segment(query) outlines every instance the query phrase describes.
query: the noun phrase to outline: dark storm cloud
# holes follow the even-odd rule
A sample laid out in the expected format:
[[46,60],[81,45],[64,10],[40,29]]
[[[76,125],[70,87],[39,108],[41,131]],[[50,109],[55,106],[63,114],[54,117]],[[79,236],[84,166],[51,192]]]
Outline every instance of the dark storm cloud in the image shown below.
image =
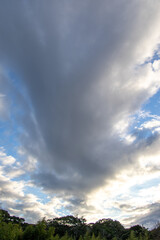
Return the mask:
[[[133,69],[136,64],[148,57],[140,48],[143,44],[144,39],[153,31],[152,26],[157,23],[159,3],[155,8],[148,3],[143,6],[144,1],[136,1],[132,2],[124,1],[93,1],[51,1],[5,1],[1,3],[0,14],[0,42],[1,64],[8,69],[13,69],[27,89],[30,106],[26,111],[21,123],[26,132],[21,137],[21,142],[28,153],[36,157],[39,163],[39,172],[33,175],[35,182],[48,190],[82,192],[92,189],[104,184],[106,178],[113,176],[115,172],[130,163],[129,153],[134,150],[134,146],[126,146],[113,132],[114,125],[121,119],[135,113],[141,105],[150,95],[149,89],[136,89],[134,84],[136,80]],[[148,12],[151,8],[153,12],[148,20]]]

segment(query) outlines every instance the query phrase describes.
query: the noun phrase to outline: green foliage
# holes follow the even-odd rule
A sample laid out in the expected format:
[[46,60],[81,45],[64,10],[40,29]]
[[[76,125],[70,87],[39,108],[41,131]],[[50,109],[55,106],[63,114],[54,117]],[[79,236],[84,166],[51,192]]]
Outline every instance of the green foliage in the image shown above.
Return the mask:
[[90,240],[90,235],[88,230],[84,236],[84,240]]
[[67,233],[60,239],[63,240],[69,240],[70,238]]
[[115,238],[114,236],[113,240],[117,240],[116,236]]
[[1,209],[0,212],[0,223],[3,219],[3,221],[7,221],[5,220],[11,217],[10,216],[8,212],[4,210]]
[[10,223],[1,222],[0,225],[0,239],[3,240],[17,240],[22,238],[22,230],[20,226],[18,225],[17,225]]
[[135,234],[133,230],[131,230],[129,238],[126,240],[138,240],[135,236]]
[[93,232],[95,235],[95,236],[99,236],[97,235],[100,234],[101,238],[104,238],[108,240],[112,240],[115,237],[117,237],[119,240],[125,231],[124,227],[117,221],[115,221],[111,219],[102,219],[98,221],[94,224],[93,224],[92,228]]
[[29,240],[34,239],[35,235],[35,229],[33,225],[28,225],[25,230],[23,234],[23,239],[25,240]]
[[20,225],[24,224],[25,219],[24,218],[20,218],[15,216],[10,216],[10,214],[6,211],[4,210],[0,210],[0,221],[6,222],[7,223],[11,222],[15,224],[22,224]]
[[130,229],[130,231],[134,231],[134,232],[135,237],[139,238],[137,237],[141,238],[140,237],[144,240],[146,239],[147,235],[147,229],[146,229],[143,227],[139,225],[134,225],[136,226],[132,226]]
[[30,224],[24,223],[24,219],[13,216],[10,216],[8,212],[4,210],[0,210],[0,240],[160,240],[160,225],[157,225],[156,228],[150,231],[139,225],[132,226],[130,229],[126,229],[117,221],[110,219],[102,219],[96,222],[97,223],[87,224],[85,219],[72,216],[61,217],[46,221],[45,218],[35,224]]
[[49,227],[48,231],[47,232],[47,239],[50,240],[54,239],[53,236],[55,232],[55,228],[53,227]]
[[79,238],[82,234],[82,238],[84,236],[87,230],[86,221],[83,217],[80,218],[69,215],[69,216],[62,217],[58,218],[54,218],[53,220],[48,220],[47,223],[48,226],[51,226],[55,228],[55,234],[58,234],[61,238],[66,234],[64,233],[68,233],[68,235],[74,237],[75,239],[79,239]]
[[24,240],[33,240],[31,239],[38,240],[50,240],[54,239],[53,237],[55,230],[53,227],[48,227],[47,229],[47,224],[44,218],[42,221],[37,221],[39,222],[35,225],[31,225],[27,226],[24,232],[23,237]]
[[79,237],[79,240],[83,240],[82,235]]

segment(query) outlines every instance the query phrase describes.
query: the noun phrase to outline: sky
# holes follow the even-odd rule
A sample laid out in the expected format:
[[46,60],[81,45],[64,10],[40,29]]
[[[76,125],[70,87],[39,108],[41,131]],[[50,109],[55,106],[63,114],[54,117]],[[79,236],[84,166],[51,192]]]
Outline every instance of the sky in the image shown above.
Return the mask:
[[24,217],[26,221],[32,223],[44,217],[48,219],[67,215],[82,216],[86,218],[88,222],[94,222],[103,218],[109,218],[120,221],[126,227],[139,224],[152,229],[160,219],[160,69],[160,0],[136,0],[132,1],[124,0],[60,0],[16,0],[12,1],[6,0],[0,2],[0,208],[7,210],[12,215]]

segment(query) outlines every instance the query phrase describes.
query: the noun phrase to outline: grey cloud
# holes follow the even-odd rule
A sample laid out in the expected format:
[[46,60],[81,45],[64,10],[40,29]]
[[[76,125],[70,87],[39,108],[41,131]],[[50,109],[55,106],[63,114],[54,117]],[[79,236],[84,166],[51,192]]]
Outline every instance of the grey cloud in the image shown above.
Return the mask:
[[8,92],[8,86],[9,88],[8,84],[9,85],[3,71],[0,65],[0,120],[4,122],[4,121],[8,120],[9,116],[9,104],[10,104],[7,96]]
[[[23,199],[23,203],[8,202],[10,203],[6,204],[5,209],[7,209],[11,215],[15,215],[21,217],[25,217],[25,221],[29,223],[35,223],[44,217],[45,215],[42,210],[42,209],[38,208],[40,207],[38,202],[36,203],[29,202],[31,203],[29,203],[24,200],[26,199]],[[28,197],[27,200],[29,200]]]
[[129,210],[133,207],[131,205],[127,204],[118,204],[118,207],[121,209],[123,209],[127,211],[131,211]]
[[[148,213],[143,215],[139,217],[135,217],[134,221],[132,221],[132,225],[138,224],[143,225],[146,227],[150,228],[154,228],[156,225],[160,220],[160,203],[158,202],[154,202],[156,203],[149,204],[146,206],[142,208],[142,210],[147,209],[148,211]],[[139,207],[138,209],[140,209]]]
[[[18,187],[13,184],[13,185],[12,184],[11,181],[4,180],[0,180],[0,187],[1,185],[0,191],[1,201],[7,201],[5,200],[10,198],[13,199],[18,199],[20,196],[21,195],[14,190],[12,189]],[[11,188],[11,184],[12,186],[12,187]]]
[[[118,120],[135,112],[150,95],[149,90],[138,91],[133,87],[136,79],[133,67],[147,56],[138,48],[152,31],[153,26],[159,19],[160,4],[157,0],[154,7],[149,2],[137,1],[130,3],[126,1],[101,1],[101,5],[98,1],[70,1],[13,1],[15,2],[5,1],[0,10],[0,30],[1,36],[0,43],[1,61],[9,68],[13,69],[20,78],[28,92],[28,99],[24,99],[22,106],[27,106],[26,102],[30,99],[30,107],[26,108],[26,112],[20,122],[26,133],[21,135],[21,142],[27,151],[38,159],[39,169],[37,173],[32,176],[37,185],[41,185],[45,189],[51,191],[67,191],[75,193],[88,191],[102,185],[119,170],[130,163],[130,154],[135,150],[134,146],[126,146],[117,136],[113,136],[113,126]],[[148,12],[152,9],[151,16],[148,20]]]
[[135,144],[138,144],[139,146],[139,148],[142,148],[143,147],[155,145],[156,142],[159,142],[159,134],[158,132],[154,132],[149,129],[145,128],[143,129],[134,129],[132,133],[132,136],[135,137]]

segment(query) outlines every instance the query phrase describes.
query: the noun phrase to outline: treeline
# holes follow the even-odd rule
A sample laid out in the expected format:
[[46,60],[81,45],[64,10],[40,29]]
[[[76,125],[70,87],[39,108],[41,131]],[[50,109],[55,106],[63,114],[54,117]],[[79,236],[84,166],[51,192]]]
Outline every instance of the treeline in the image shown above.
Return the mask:
[[24,218],[20,218],[15,216],[11,216],[8,212],[4,210],[0,210],[0,240],[160,240],[160,224],[151,231],[139,225],[132,226],[132,227],[127,229],[123,227],[121,223],[115,220],[109,219],[102,219],[94,223],[87,224],[85,219],[82,217],[80,218],[72,216],[68,216],[46,220],[47,219],[43,219],[35,224],[30,224],[26,223]]

